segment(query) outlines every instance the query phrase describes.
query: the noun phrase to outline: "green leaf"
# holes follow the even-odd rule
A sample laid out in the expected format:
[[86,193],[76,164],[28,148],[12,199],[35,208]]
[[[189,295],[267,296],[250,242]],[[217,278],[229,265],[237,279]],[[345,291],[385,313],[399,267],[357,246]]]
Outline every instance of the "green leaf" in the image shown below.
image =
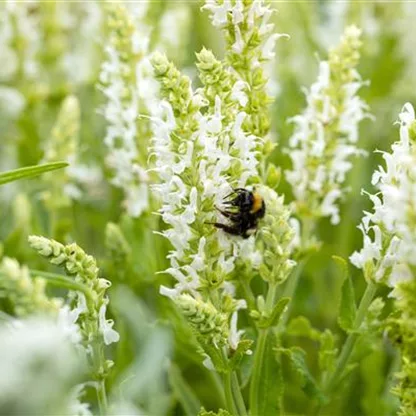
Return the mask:
[[233,352],[229,362],[229,365],[232,370],[234,370],[238,369],[240,365],[242,360],[249,350],[253,343],[253,341],[248,339],[242,339],[238,344],[237,349]]
[[306,354],[304,350],[299,347],[293,347],[289,349],[282,348],[276,349],[280,352],[286,355],[289,359],[291,363],[292,367],[296,373],[298,377],[300,386],[306,395],[312,398],[315,398],[321,401],[323,400],[323,395],[317,383],[314,378],[311,374],[307,366],[305,359]]
[[269,317],[264,318],[260,320],[258,324],[259,328],[268,328],[277,325],[278,322],[286,307],[290,300],[289,296],[288,297],[281,298],[274,307]]
[[279,415],[282,411],[283,383],[281,366],[277,359],[274,348],[276,340],[274,335],[270,329],[261,332],[257,343],[254,360],[254,364],[250,388],[250,415]]
[[287,334],[289,335],[302,337],[306,337],[312,340],[319,340],[322,334],[317,330],[313,328],[310,322],[305,316],[299,316],[291,320],[287,328]]
[[320,336],[319,364],[322,373],[327,372],[331,373],[335,370],[335,366],[338,349],[335,346],[335,338],[332,332],[327,328]]
[[344,282],[342,286],[341,295],[341,300],[339,309],[339,313],[338,322],[341,328],[347,332],[352,331],[354,327],[354,323],[356,316],[357,309],[356,305],[355,300],[354,290],[351,278],[348,272],[348,268],[347,264],[345,260],[337,256],[333,256],[333,258],[340,266],[343,270],[344,278]]
[[10,171],[0,173],[0,185],[1,185],[24,178],[28,178],[37,176],[43,173],[63,168],[69,165],[65,162],[53,162],[55,163],[50,163],[42,165],[31,166],[17,169]]
[[192,416],[197,415],[201,407],[201,404],[195,394],[192,390],[189,385],[183,377],[179,368],[172,362],[168,371],[169,382],[175,395],[178,399],[182,406],[185,413],[184,414],[188,416]]

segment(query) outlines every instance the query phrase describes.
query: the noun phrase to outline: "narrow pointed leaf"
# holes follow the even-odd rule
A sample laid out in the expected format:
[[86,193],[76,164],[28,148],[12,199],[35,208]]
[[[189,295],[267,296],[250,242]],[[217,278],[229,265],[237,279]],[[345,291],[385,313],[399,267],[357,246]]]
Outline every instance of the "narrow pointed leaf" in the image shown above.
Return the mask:
[[274,307],[270,316],[269,317],[265,319],[260,321],[258,325],[261,328],[266,328],[271,327],[277,325],[278,322],[286,307],[290,300],[290,298],[286,297],[283,298],[282,297]]
[[10,171],[0,173],[0,185],[2,185],[14,181],[25,178],[29,178],[37,176],[43,173],[63,168],[69,165],[65,162],[55,162],[41,165],[31,166],[17,169]]

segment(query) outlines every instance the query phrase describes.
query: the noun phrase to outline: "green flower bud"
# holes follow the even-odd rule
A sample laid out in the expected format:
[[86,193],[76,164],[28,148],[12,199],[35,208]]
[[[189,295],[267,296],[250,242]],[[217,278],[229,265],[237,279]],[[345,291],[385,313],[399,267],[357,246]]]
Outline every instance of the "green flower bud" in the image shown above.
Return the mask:
[[227,343],[228,337],[228,331],[227,316],[219,312],[212,304],[198,300],[187,294],[182,294],[174,299],[176,304],[194,329],[207,343],[214,343],[214,345],[218,347]]

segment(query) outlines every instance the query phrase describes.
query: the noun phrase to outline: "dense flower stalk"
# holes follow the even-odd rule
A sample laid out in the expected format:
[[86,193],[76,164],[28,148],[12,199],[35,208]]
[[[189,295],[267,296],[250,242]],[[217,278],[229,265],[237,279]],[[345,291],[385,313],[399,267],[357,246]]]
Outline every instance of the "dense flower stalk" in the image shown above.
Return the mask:
[[289,143],[290,148],[288,152],[292,160],[292,170],[286,172],[287,181],[291,184],[295,199],[296,213],[301,217],[330,217],[332,225],[340,221],[338,204],[345,191],[344,185],[346,174],[352,169],[351,156],[366,154],[357,147],[359,122],[368,117],[367,106],[356,93],[364,85],[356,69],[360,57],[359,52],[361,31],[355,26],[347,27],[338,47],[330,51],[328,60],[320,62],[318,79],[306,94],[307,106],[302,114],[294,117],[295,129]]
[[415,263],[416,235],[414,231],[416,214],[416,181],[414,172],[416,157],[415,141],[416,137],[416,126],[414,108],[407,102],[399,116],[400,130],[400,140],[393,144],[391,152],[383,152],[385,167],[380,166],[373,175],[372,182],[379,192],[374,195],[369,195],[373,205],[373,212],[366,212],[359,228],[364,235],[363,247],[360,251],[353,254],[350,259],[355,266],[363,269],[366,278],[386,283],[395,288],[399,281],[409,279],[412,275],[411,268]]
[[148,38],[137,31],[133,21],[126,8],[122,4],[109,4],[107,21],[109,33],[108,45],[106,47],[106,60],[102,66],[100,77],[100,87],[104,94],[107,101],[102,111],[108,125],[104,141],[108,150],[106,162],[111,171],[111,183],[115,186],[121,188],[125,195],[125,207],[128,214],[134,217],[140,216],[147,208],[149,203],[148,186],[148,174],[146,170],[146,163],[147,155],[145,138],[140,135],[138,116],[141,111],[139,93],[138,64],[143,58],[147,51]]
[[[219,203],[231,188],[222,172],[230,167],[230,156],[221,148],[222,142],[219,136],[222,129],[220,102],[218,98],[217,114],[203,116],[200,111],[207,99],[192,91],[189,78],[183,76],[163,55],[155,55],[153,61],[156,77],[160,80],[162,96],[169,97],[171,101],[161,103],[161,118],[155,122],[154,150],[156,170],[162,182],[155,186],[155,190],[162,198],[163,204],[160,211],[164,221],[171,226],[163,233],[171,242],[173,249],[170,254],[171,267],[166,271],[176,279],[177,283],[173,289],[162,287],[161,293],[170,296],[179,304],[183,293],[191,294],[197,303],[202,298],[210,299],[210,294],[219,290],[223,294],[225,277],[234,267],[232,243],[226,239],[223,241],[224,251],[219,257],[214,257],[209,253],[222,251],[213,226],[207,223],[212,222],[214,204]],[[224,305],[222,296],[214,305],[212,312],[216,310],[218,314],[231,314],[233,305]],[[207,322],[217,322],[217,319],[203,315]],[[217,139],[210,142],[209,135],[217,134]],[[212,162],[214,155],[219,163],[215,167]]]
[[399,116],[400,132],[400,140],[393,144],[390,152],[383,152],[385,167],[381,166],[374,172],[372,180],[378,191],[375,195],[369,195],[373,205],[373,212],[365,212],[360,228],[364,237],[363,248],[349,257],[352,263],[363,270],[367,280],[389,284],[393,289],[392,294],[395,298],[395,310],[387,321],[389,335],[401,353],[401,369],[396,375],[399,382],[392,390],[401,399],[400,415],[412,415],[416,408],[415,393],[416,389],[415,366],[416,348],[414,335],[415,327],[414,323],[416,310],[415,299],[416,288],[414,275],[416,234],[416,177],[415,173],[416,159],[416,123],[414,109],[410,103],[406,103]]
[[[169,255],[171,266],[165,271],[177,279],[174,288],[161,287],[161,293],[172,298],[193,326],[205,340],[205,344],[213,344],[217,347],[228,337],[228,348],[237,349],[242,331],[237,330],[237,312],[246,307],[246,301],[235,299],[236,286],[232,283],[236,262],[242,260],[257,269],[261,261],[261,254],[256,248],[256,238],[253,236],[245,240],[217,230],[212,223],[228,221],[214,209],[221,206],[225,197],[235,188],[260,189],[261,177],[265,161],[262,150],[269,127],[267,110],[270,102],[266,92],[262,62],[271,56],[261,55],[263,50],[249,44],[249,35],[260,36],[262,42],[267,42],[273,25],[266,25],[259,34],[260,21],[267,22],[271,10],[261,2],[237,2],[223,13],[239,13],[239,6],[243,7],[244,19],[227,25],[228,17],[223,21],[218,21],[223,5],[208,0],[205,7],[213,11],[212,22],[224,28],[228,44],[226,61],[219,61],[210,50],[203,49],[196,57],[202,87],[194,92],[189,78],[185,76],[162,54],[154,54],[152,61],[156,77],[160,84],[161,103],[158,116],[154,120],[153,152],[155,168],[161,182],[153,187],[162,200],[161,216],[169,228],[161,233],[170,240],[173,248]],[[244,39],[236,43],[243,48],[239,53],[231,52],[232,44],[227,34],[244,31]],[[265,191],[266,204],[281,204],[273,190]],[[277,210],[280,216],[276,221],[287,222],[286,210]],[[254,80],[247,75],[253,70],[257,76]],[[279,229],[277,239],[272,241],[278,243],[282,233]],[[241,58],[247,66],[241,67]],[[291,241],[290,233],[284,237]]]
[[268,83],[270,79],[266,76],[265,65],[275,57],[274,48],[276,40],[280,37],[285,35],[274,33],[274,24],[269,21],[272,14],[272,11],[266,2],[262,0],[235,1],[207,0],[204,8],[210,11],[213,25],[222,29],[226,42],[226,54],[225,59],[227,64],[232,67],[241,83],[238,88],[249,93],[243,107],[248,116],[244,121],[244,129],[265,140],[270,128],[270,118],[268,114],[268,109],[271,99],[268,93]]

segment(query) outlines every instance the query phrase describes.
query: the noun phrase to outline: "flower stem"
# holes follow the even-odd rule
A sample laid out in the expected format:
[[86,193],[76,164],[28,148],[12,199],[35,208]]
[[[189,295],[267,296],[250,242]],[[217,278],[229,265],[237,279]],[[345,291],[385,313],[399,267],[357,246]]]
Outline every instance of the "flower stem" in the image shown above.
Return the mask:
[[[258,408],[261,395],[261,391],[260,390],[263,385],[260,381],[261,381],[263,365],[266,347],[266,343],[269,333],[271,330],[269,327],[264,329],[260,329],[255,352],[253,370],[251,378],[250,391],[250,412],[253,416],[258,414]],[[266,303],[265,307],[266,313],[271,312],[274,304],[276,294],[277,286],[276,284],[269,284],[269,287],[266,299]]]
[[223,378],[225,397],[227,408],[228,411],[233,415],[238,415],[238,412],[236,406],[234,402],[233,395],[232,387],[231,374],[232,373],[228,372],[224,374]]
[[358,331],[365,317],[369,307],[375,295],[377,289],[377,285],[370,281],[365,291],[360,303],[354,323],[353,330],[348,336],[346,342],[345,342],[338,358],[335,371],[324,389],[324,393],[331,394],[338,385],[339,382],[344,371],[359,335]]
[[260,382],[262,365],[261,365],[264,360],[264,358],[266,343],[268,333],[268,329],[261,329],[257,341],[257,345],[254,358],[254,363],[253,370],[251,378],[250,391],[250,414],[254,415],[258,414],[258,407],[259,397],[261,392],[259,391],[262,384]]
[[103,348],[103,346],[95,340],[92,344],[92,371],[94,374],[97,381],[96,383],[97,399],[99,408],[100,416],[105,415],[107,411],[107,399],[105,383],[105,375],[104,371],[105,365],[105,358]]
[[238,410],[237,414],[243,416],[247,416],[247,412],[244,401],[239,384],[238,377],[237,379],[237,375],[234,370],[231,374],[231,386],[233,394],[234,399]]
[[105,380],[101,380],[97,382],[97,389],[96,387],[97,393],[97,397],[100,415],[104,415],[106,414],[107,406],[107,397],[106,393]]

